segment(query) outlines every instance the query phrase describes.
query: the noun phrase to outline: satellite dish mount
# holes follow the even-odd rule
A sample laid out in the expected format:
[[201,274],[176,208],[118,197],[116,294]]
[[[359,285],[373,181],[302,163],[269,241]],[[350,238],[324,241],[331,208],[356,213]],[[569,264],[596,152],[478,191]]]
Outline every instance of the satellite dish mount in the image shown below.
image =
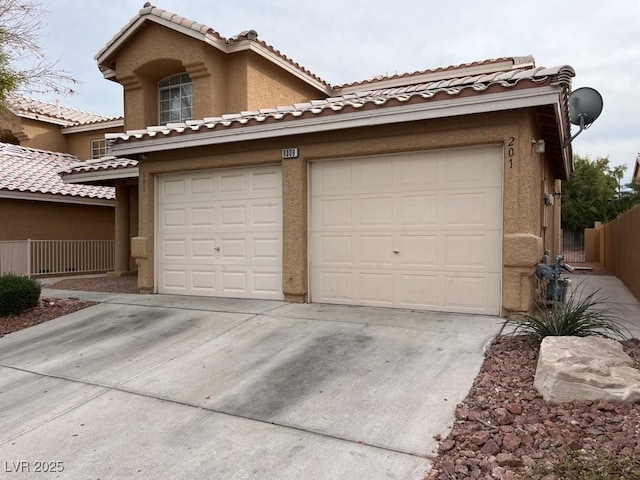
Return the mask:
[[589,128],[594,121],[598,118],[602,111],[603,107],[603,100],[600,94],[595,89],[588,87],[583,87],[574,91],[570,94],[568,99],[569,109],[569,117],[571,124],[579,126],[579,131],[574,135],[564,141],[563,146],[568,147],[574,139],[584,130]]

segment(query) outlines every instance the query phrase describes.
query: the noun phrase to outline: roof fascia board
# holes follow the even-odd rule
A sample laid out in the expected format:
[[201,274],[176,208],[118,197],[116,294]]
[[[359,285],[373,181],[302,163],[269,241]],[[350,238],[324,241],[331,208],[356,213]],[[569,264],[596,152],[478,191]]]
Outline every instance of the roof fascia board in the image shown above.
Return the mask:
[[447,100],[371,110],[310,119],[279,122],[273,124],[239,128],[228,128],[223,130],[187,135],[137,141],[112,146],[112,153],[117,156],[218,144],[296,135],[351,128],[389,124],[490,112],[559,103],[559,88],[552,86],[534,88],[510,92],[505,92]]
[[[568,180],[572,172],[572,154],[571,145],[569,145],[568,148],[562,148],[563,161],[563,165],[565,172],[565,176]],[[558,134],[561,142],[570,137],[571,133],[570,126],[568,131],[566,130],[563,121],[557,122],[558,130]],[[554,106],[555,115],[558,120],[563,118],[562,110],[562,106],[559,101]]]
[[62,127],[62,134],[69,134],[85,132],[110,128],[124,127],[124,119],[114,120],[73,126],[67,127]]
[[330,96],[334,93],[328,85],[299,69],[283,58],[265,47],[260,43],[253,41],[246,40],[232,45],[227,48],[228,53],[234,53],[249,50],[256,53],[275,65],[302,80],[317,89]]
[[102,206],[115,207],[115,200],[90,198],[91,197],[77,197],[66,195],[57,195],[41,193],[14,191],[0,190],[0,198],[3,198],[16,200],[39,201],[54,203],[76,204],[94,206]]
[[139,167],[131,168],[99,171],[95,172],[87,172],[60,174],[64,184],[81,184],[88,182],[136,178],[139,176]]
[[[333,90],[341,95],[367,90],[377,90],[400,87],[410,85],[421,83],[426,83],[455,78],[462,78],[470,76],[475,76],[503,71],[514,70],[514,65],[511,60],[498,63],[494,63],[487,65],[478,65],[441,71],[419,73],[414,75],[408,75],[396,78],[367,81],[359,84]],[[519,68],[524,65],[518,65]]]
[[13,112],[16,116],[29,119],[47,123],[55,124],[60,126],[65,127],[73,126],[75,122],[66,120],[59,119],[42,114],[38,114],[27,112]]
[[135,34],[145,21],[151,21],[175,31],[179,32],[196,39],[205,41],[209,44],[223,51],[226,51],[226,46],[216,38],[208,35],[175,23],[169,20],[153,15],[148,14],[140,17],[134,22],[101,54],[95,58],[98,64],[102,64],[108,58],[118,50],[129,38]]

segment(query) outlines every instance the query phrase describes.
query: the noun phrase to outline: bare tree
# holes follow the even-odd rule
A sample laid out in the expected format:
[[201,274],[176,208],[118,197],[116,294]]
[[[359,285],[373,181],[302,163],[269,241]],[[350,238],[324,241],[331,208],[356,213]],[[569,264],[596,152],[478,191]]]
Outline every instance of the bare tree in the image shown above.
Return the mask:
[[73,87],[79,83],[67,72],[56,68],[57,62],[52,62],[46,59],[39,41],[43,27],[43,18],[49,13],[41,4],[27,0],[0,0],[0,101],[10,92],[23,93],[44,93],[53,92],[61,94],[75,94]]

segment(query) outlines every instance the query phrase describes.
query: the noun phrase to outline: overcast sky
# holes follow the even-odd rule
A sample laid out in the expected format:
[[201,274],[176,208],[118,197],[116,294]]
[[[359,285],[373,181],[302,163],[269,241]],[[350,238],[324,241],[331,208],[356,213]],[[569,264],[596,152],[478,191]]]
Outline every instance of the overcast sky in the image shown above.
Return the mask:
[[[532,2],[496,0],[447,2],[428,0],[253,0],[233,1],[204,0],[156,0],[153,5],[207,25],[227,38],[247,29],[256,29],[260,38],[333,85],[366,79],[382,74],[403,73],[500,57],[534,55],[537,66],[571,65],[576,71],[573,89],[588,85],[599,91],[604,99],[604,109],[601,117],[573,142],[574,152],[592,157],[609,156],[612,165],[628,164],[626,179],[630,179],[636,156],[640,149],[640,24],[640,3],[636,0],[539,0]],[[122,88],[102,78],[93,56],[143,7],[144,0],[41,0],[48,11],[42,41],[49,59],[60,59],[58,65],[82,82],[76,95],[59,98],[62,104],[90,112],[108,115],[122,115]],[[49,102],[56,97],[39,97]]]

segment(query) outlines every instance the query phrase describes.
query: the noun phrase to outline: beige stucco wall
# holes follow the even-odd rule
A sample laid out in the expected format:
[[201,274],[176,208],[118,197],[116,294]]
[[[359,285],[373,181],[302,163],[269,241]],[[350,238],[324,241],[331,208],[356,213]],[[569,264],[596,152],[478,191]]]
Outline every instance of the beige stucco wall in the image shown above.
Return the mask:
[[21,146],[31,148],[61,152],[67,152],[68,146],[67,138],[62,135],[60,126],[53,124],[25,118],[20,118],[6,111],[6,113],[0,117],[0,129],[4,129],[11,130],[12,134],[16,137]]
[[[139,268],[139,286],[142,292],[154,292],[154,262],[153,255],[155,176],[159,174],[204,169],[269,164],[283,164],[284,247],[283,252],[283,291],[288,301],[305,301],[308,292],[307,185],[308,162],[314,160],[490,144],[499,144],[505,147],[503,225],[503,289],[502,294],[503,314],[529,309],[534,300],[533,271],[543,254],[542,222],[543,216],[543,174],[544,156],[534,153],[531,140],[536,137],[534,113],[523,110],[410,123],[389,127],[373,127],[243,143],[187,149],[176,152],[149,153],[147,160],[140,163],[140,233],[131,246]],[[281,148],[298,147],[301,158],[281,161]]]
[[158,124],[157,82],[168,76],[179,73],[188,73],[192,79],[194,100],[193,118],[198,119],[230,113],[236,113],[253,108],[265,108],[291,104],[309,98],[321,98],[325,95],[293,75],[273,66],[254,52],[244,51],[228,54],[197,39],[192,38],[151,22],[133,37],[117,52],[116,75],[118,81],[124,88],[125,130],[139,129]]
[[35,201],[15,200],[3,198],[0,202],[0,240],[23,240],[27,239],[42,240],[112,240],[114,236],[114,208],[107,206],[92,206]]

